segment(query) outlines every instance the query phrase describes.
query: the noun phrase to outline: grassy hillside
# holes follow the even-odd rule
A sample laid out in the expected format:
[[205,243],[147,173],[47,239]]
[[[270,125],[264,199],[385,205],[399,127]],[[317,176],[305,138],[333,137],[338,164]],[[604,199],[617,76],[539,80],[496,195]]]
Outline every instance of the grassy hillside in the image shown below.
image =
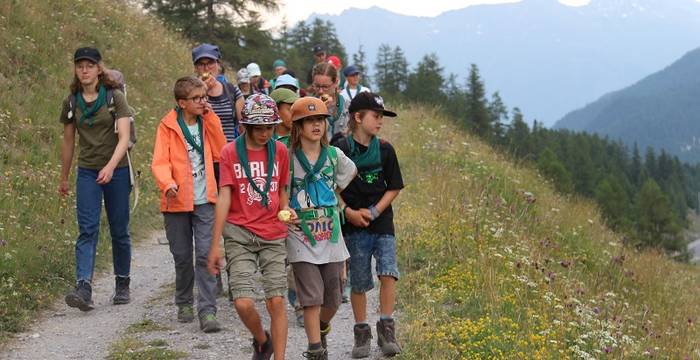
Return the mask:
[[[459,131],[429,108],[404,107],[398,120],[387,120],[385,135],[396,145],[408,186],[400,197],[396,211],[402,278],[400,283],[401,335],[406,359],[461,358],[555,359],[574,358],[700,358],[700,335],[696,323],[700,308],[699,273],[695,268],[669,261],[658,253],[637,253],[622,246],[620,239],[603,225],[594,206],[589,202],[558,196],[538,174],[513,164],[472,137]],[[56,120],[71,77],[71,54],[78,45],[93,44],[102,49],[107,63],[127,75],[130,103],[137,108],[140,140],[136,153],[136,166],[143,173],[141,203],[131,223],[137,235],[161,225],[148,168],[155,123],[171,104],[171,86],[175,78],[191,71],[187,42],[163,30],[161,24],[111,1],[78,2],[61,0],[49,2],[1,1],[0,7],[0,268],[0,333],[17,332],[32,315],[73,283],[73,245],[77,230],[74,217],[74,198],[60,199],[57,194],[61,125]],[[109,248],[103,240],[99,257],[108,258]]]
[[[123,72],[127,80],[129,102],[138,111],[137,122],[139,141],[134,152],[136,169],[142,172],[140,205],[132,219],[132,230],[137,240],[148,229],[161,224],[149,168],[156,123],[172,104],[172,85],[175,79],[192,71],[188,44],[176,35],[166,32],[161,24],[140,14],[120,2],[95,0],[87,2],[65,0],[47,1],[23,1],[10,0],[0,2],[0,302],[0,334],[20,330],[34,311],[71,286],[74,281],[74,243],[77,233],[74,209],[75,198],[60,199],[57,192],[60,172],[60,144],[63,126],[58,122],[62,100],[68,95],[68,86],[72,78],[72,55],[77,46],[94,45],[101,50],[106,64]],[[102,260],[110,257],[106,221],[103,217],[99,253]]]
[[400,109],[400,118],[385,125],[387,137],[396,145],[407,185],[400,197],[396,212],[400,259],[403,278],[400,283],[401,336],[405,345],[404,358],[525,359],[607,358],[612,359],[657,358],[667,359],[700,358],[700,332],[696,323],[700,308],[699,272],[695,267],[671,262],[661,254],[650,252],[639,253],[621,246],[623,240],[604,226],[594,205],[589,201],[557,195],[542,177],[529,169],[515,165],[473,137],[466,135],[428,109],[408,107]]

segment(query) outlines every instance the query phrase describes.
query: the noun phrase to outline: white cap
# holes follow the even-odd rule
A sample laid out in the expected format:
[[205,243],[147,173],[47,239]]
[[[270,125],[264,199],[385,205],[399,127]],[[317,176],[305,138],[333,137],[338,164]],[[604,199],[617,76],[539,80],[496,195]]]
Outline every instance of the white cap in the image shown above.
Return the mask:
[[239,83],[250,83],[249,73],[248,72],[246,68],[241,68],[236,75],[238,84]]
[[261,71],[259,65],[255,63],[249,63],[246,68],[250,77],[257,76],[261,76]]

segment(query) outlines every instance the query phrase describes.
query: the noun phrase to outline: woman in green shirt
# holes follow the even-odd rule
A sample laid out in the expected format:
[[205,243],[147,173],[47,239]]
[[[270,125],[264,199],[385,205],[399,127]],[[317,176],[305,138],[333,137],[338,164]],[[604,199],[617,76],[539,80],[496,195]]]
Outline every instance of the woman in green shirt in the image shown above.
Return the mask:
[[128,164],[125,155],[128,149],[131,111],[117,82],[109,77],[110,73],[102,63],[101,55],[97,49],[86,47],[76,50],[74,57],[74,80],[70,87],[71,94],[64,102],[60,120],[64,127],[61,158],[62,162],[61,180],[59,190],[61,195],[68,196],[70,186],[68,181],[73,158],[76,131],[79,136],[79,148],[76,187],[76,209],[80,235],[76,242],[76,288],[65,297],[67,305],[85,311],[92,310],[92,281],[103,198],[110,227],[116,288],[113,298],[113,304],[124,304],[130,301],[129,293],[131,252],[131,242],[128,228],[129,218],[129,196],[131,187]]

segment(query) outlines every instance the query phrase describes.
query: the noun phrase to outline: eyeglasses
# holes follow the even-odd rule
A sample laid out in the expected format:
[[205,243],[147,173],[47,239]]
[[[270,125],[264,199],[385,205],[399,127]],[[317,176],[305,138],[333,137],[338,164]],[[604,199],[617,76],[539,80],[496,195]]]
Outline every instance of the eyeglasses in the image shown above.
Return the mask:
[[186,100],[190,100],[196,103],[203,103],[208,102],[208,96],[204,95],[206,96],[197,96],[186,98],[184,99]]
[[334,84],[327,85],[323,85],[314,83],[314,84],[311,85],[316,89],[322,90],[326,91],[334,87]]
[[203,62],[205,61],[201,61],[194,64],[198,67],[204,68],[207,67],[214,67],[215,64],[217,64],[217,61],[211,61]]

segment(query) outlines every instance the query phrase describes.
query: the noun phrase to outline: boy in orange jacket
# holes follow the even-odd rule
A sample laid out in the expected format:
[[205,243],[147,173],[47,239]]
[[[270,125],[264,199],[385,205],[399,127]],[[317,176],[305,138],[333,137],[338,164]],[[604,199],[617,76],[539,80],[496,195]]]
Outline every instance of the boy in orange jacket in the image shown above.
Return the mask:
[[[164,217],[166,235],[175,264],[176,278],[175,302],[178,308],[177,319],[181,322],[194,322],[193,297],[193,286],[196,281],[199,293],[197,306],[200,328],[206,333],[220,331],[220,326],[216,319],[216,278],[207,272],[207,258],[210,248],[215,205],[218,194],[214,171],[214,162],[219,160],[220,152],[226,141],[219,119],[207,102],[206,86],[199,78],[188,76],[177,80],[174,87],[174,93],[177,106],[162,119],[157,130],[151,169],[161,192],[161,211]],[[193,237],[196,264],[193,268]]]

